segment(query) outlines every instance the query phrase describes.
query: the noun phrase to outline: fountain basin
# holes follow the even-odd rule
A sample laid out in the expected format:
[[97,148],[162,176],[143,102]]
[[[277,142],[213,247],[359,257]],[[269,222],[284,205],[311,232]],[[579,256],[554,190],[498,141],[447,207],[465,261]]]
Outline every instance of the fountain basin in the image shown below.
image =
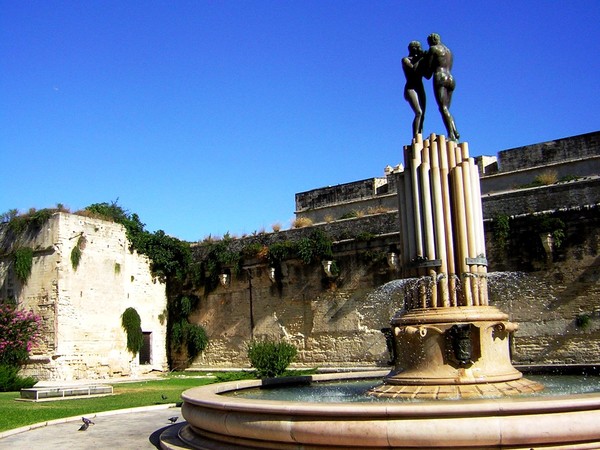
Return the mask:
[[192,448],[209,449],[264,449],[275,448],[279,449],[420,448],[505,448],[513,449],[550,448],[588,449],[600,447],[600,395],[593,394],[547,397],[505,397],[496,399],[449,401],[424,401],[417,403],[376,402],[344,403],[312,403],[246,399],[220,395],[245,389],[277,384],[303,383],[347,379],[382,378],[387,371],[316,375],[308,377],[298,377],[294,380],[252,380],[224,383],[193,388],[183,393],[182,413],[188,424],[180,430],[179,438]]

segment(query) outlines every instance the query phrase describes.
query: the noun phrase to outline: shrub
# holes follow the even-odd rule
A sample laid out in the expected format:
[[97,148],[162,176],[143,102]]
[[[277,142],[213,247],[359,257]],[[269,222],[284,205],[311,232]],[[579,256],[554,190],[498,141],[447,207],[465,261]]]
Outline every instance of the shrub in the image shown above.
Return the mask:
[[341,215],[339,218],[341,220],[353,218],[357,218],[358,216],[358,214],[356,210],[351,210]]
[[11,392],[20,391],[21,389],[33,387],[37,381],[34,377],[23,377],[18,375],[19,367],[6,364],[0,364],[0,392]]
[[302,228],[310,226],[314,223],[313,222],[310,218],[304,217],[300,217],[295,219],[292,223],[293,228]]
[[378,206],[374,207],[369,207],[367,210],[367,214],[372,215],[381,214],[386,213],[390,211],[390,209],[383,206]]
[[556,171],[552,170],[546,170],[538,175],[537,177],[536,175],[534,182],[538,185],[550,185],[554,184],[558,182],[558,175]]
[[297,350],[295,346],[286,342],[277,342],[269,340],[253,341],[249,343],[247,353],[252,366],[256,369],[257,378],[272,378],[282,375],[293,360],[297,354]]
[[327,234],[320,230],[315,230],[307,237],[300,239],[297,244],[298,248],[298,257],[306,264],[310,264],[315,261],[323,259],[331,259],[333,254],[332,251],[332,241]]
[[13,305],[0,305],[0,365],[7,365],[17,367],[27,361],[29,352],[38,340],[40,336],[40,317],[31,312],[17,310]]
[[131,352],[134,355],[139,352],[143,344],[143,335],[141,327],[141,319],[136,310],[132,307],[128,307],[121,316],[123,329],[126,331],[127,337],[127,350]]
[[282,242],[277,242],[271,245],[268,250],[267,258],[271,264],[275,264],[279,263],[285,259],[293,257],[296,253],[297,249],[297,245],[292,241],[287,240]]

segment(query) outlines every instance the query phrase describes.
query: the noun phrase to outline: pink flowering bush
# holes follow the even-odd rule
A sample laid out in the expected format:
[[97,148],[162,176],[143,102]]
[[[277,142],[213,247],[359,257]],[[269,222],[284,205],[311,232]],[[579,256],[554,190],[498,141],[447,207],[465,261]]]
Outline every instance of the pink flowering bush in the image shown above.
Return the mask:
[[17,310],[14,306],[6,304],[0,304],[0,365],[4,365],[17,367],[27,362],[29,353],[40,337],[40,327],[41,321],[40,317],[30,311],[25,311]]

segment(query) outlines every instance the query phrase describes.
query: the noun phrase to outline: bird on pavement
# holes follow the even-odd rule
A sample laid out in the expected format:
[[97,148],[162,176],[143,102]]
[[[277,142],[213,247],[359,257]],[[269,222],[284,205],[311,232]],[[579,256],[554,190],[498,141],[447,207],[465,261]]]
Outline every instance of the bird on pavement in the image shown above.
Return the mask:
[[175,416],[171,417],[167,420],[169,420],[169,422],[174,423],[178,420],[178,416]]
[[82,422],[87,425],[89,426],[90,425],[94,425],[95,423],[91,420],[85,417],[82,417]]
[[78,431],[86,431],[88,429],[89,425],[87,423],[83,423],[79,429]]

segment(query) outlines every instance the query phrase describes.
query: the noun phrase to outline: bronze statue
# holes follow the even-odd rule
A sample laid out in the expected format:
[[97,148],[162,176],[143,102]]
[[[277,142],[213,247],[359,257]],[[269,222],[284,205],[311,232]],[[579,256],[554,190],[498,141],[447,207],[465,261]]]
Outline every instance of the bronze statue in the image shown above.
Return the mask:
[[402,59],[402,66],[406,80],[404,91],[404,97],[411,107],[415,115],[412,126],[413,138],[422,133],[423,129],[424,118],[426,103],[426,96],[422,80],[423,74],[423,70],[420,64],[422,61],[425,53],[422,49],[419,41],[411,41],[408,46],[409,55]]
[[435,97],[445,126],[448,134],[448,138],[452,140],[459,140],[459,134],[457,130],[452,116],[449,111],[452,96],[455,86],[455,81],[450,72],[452,68],[453,62],[452,52],[442,43],[439,34],[433,33],[428,36],[427,41],[429,45],[429,49],[424,57],[424,75],[428,80],[433,76],[433,84]]

